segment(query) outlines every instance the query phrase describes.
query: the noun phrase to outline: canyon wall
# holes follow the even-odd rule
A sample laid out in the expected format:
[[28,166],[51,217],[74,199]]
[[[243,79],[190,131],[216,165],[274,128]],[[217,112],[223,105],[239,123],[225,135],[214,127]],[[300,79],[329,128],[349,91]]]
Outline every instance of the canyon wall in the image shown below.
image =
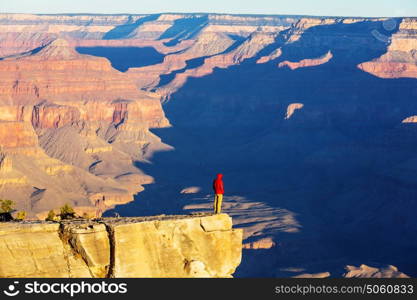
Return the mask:
[[232,220],[227,214],[219,215],[183,216],[165,216],[141,218],[105,218],[98,221],[76,220],[57,223],[48,222],[8,223],[0,223],[0,254],[7,258],[0,261],[0,277],[12,278],[21,277],[107,278],[146,277],[231,277],[241,261],[242,243],[242,229],[232,229]]

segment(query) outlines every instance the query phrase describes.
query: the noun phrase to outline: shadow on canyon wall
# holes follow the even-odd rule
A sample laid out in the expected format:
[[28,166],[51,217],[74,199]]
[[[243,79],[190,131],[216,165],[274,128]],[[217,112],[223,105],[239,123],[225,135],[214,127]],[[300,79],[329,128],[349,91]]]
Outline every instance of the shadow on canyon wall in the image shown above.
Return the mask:
[[[372,30],[384,31],[381,22],[361,22],[352,24],[339,24],[314,27],[307,30],[298,41],[282,46],[283,56],[266,64],[256,64],[256,60],[272,49],[265,49],[254,58],[227,69],[216,69],[214,73],[203,78],[191,78],[163,107],[173,127],[154,131],[166,143],[175,147],[175,151],[156,153],[151,164],[139,163],[139,167],[155,178],[156,184],[147,186],[145,191],[137,195],[135,202],[114,209],[123,216],[179,213],[184,212],[182,208],[193,201],[193,195],[181,195],[180,190],[188,186],[202,187],[200,194],[211,194],[211,180],[218,171],[224,174],[226,194],[237,195],[275,207],[282,207],[296,213],[303,230],[292,235],[278,233],[275,239],[280,246],[266,251],[268,255],[253,254],[254,250],[245,250],[242,265],[237,272],[237,276],[285,276],[277,271],[283,267],[304,266],[307,272],[318,272],[338,270],[346,264],[378,262],[397,265],[400,270],[411,275],[417,275],[417,252],[415,215],[417,210],[417,126],[402,124],[402,120],[417,113],[417,79],[381,79],[359,70],[357,64],[379,57],[387,51],[387,44],[373,37]],[[321,56],[331,50],[333,59],[323,65],[293,70],[286,67],[278,68],[278,63],[285,60],[294,61]],[[303,103],[304,107],[296,111],[290,119],[283,119],[290,103]],[[295,247],[293,252],[284,247],[286,243]],[[341,262],[337,267],[331,268],[333,261]]]
[[111,62],[112,67],[122,72],[126,72],[129,68],[142,67],[162,63],[164,58],[164,55],[155,50],[153,47],[77,47],[76,49],[78,53],[108,58],[107,59]]

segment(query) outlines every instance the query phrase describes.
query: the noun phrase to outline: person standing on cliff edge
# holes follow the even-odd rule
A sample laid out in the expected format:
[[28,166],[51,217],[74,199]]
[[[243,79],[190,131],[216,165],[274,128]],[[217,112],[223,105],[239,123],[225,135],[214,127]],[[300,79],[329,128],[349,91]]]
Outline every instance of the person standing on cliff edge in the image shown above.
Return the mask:
[[217,173],[217,177],[213,182],[213,189],[215,193],[214,202],[214,213],[218,214],[221,213],[221,209],[224,191],[224,187],[222,179],[223,175],[219,173],[218,175]]

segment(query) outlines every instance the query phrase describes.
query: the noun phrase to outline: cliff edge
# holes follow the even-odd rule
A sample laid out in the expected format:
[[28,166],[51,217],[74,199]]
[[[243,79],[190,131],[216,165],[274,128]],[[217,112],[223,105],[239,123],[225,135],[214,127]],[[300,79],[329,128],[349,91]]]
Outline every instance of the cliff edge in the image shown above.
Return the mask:
[[232,219],[226,214],[213,215],[205,214],[203,215],[143,217],[131,218],[105,218],[98,220],[83,220],[63,221],[59,223],[45,222],[0,223],[0,255],[5,258],[0,261],[0,277],[62,277],[66,278],[89,277],[101,278],[116,277],[231,277],[241,260],[242,250],[242,229],[232,229]]

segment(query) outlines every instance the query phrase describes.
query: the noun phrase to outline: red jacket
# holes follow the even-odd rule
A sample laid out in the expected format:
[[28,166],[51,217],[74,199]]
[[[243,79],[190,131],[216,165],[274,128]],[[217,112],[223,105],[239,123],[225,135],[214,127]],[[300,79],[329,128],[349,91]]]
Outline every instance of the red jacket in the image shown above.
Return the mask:
[[217,194],[224,194],[224,187],[222,179],[223,175],[221,174],[217,174],[217,178],[213,181],[213,189],[216,195]]

